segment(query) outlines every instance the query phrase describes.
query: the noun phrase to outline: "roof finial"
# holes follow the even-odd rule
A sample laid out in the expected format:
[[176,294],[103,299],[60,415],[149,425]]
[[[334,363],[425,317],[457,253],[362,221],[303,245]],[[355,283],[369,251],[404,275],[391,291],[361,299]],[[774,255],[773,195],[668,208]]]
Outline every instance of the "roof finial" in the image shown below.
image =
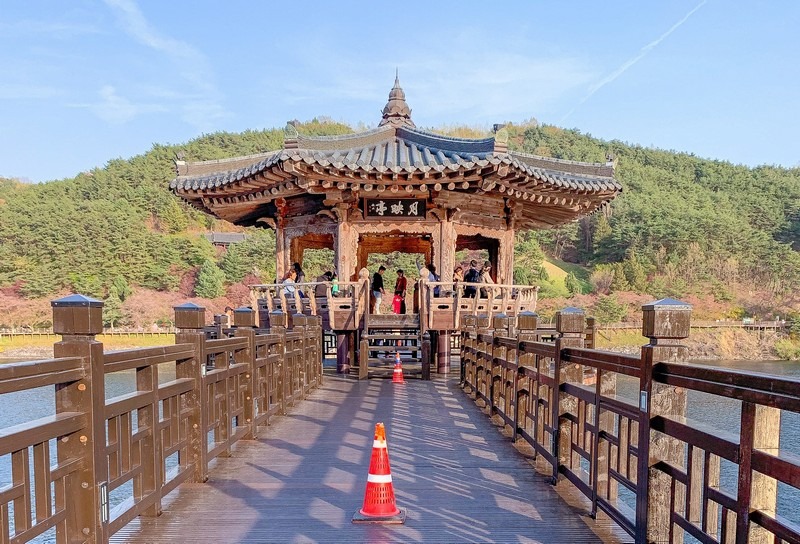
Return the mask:
[[399,68],[396,68],[396,76],[394,85],[389,94],[389,99],[383,110],[383,117],[378,126],[389,124],[396,126],[400,126],[404,125],[416,127],[410,117],[411,110],[405,100],[405,94],[400,86],[399,79]]

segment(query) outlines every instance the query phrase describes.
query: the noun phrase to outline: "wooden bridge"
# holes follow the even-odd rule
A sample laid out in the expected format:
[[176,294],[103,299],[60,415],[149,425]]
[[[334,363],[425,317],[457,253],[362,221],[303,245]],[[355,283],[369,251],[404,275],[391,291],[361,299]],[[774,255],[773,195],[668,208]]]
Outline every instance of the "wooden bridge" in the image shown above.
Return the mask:
[[[800,384],[797,380],[690,365],[680,341],[688,335],[691,308],[674,300],[645,305],[642,330],[648,341],[639,358],[586,349],[587,327],[584,312],[573,308],[558,313],[555,330],[543,335],[534,312],[459,315],[460,374],[450,374],[449,355],[430,372],[435,349],[421,363],[433,380],[409,380],[403,387],[384,380],[357,380],[358,358],[351,373],[325,376],[322,361],[322,321],[318,316],[294,315],[289,329],[280,309],[271,311],[271,329],[256,328],[256,312],[242,309],[235,313],[233,327],[206,326],[204,309],[190,304],[177,307],[175,345],[107,353],[95,337],[102,329],[102,303],[78,295],[53,302],[54,328],[62,337],[51,360],[0,366],[0,394],[52,386],[56,408],[52,415],[0,431],[0,461],[8,462],[10,484],[0,487],[0,542],[27,542],[41,537],[59,542],[191,542],[682,542],[688,535],[702,542],[800,542],[800,524],[778,508],[778,491],[796,494],[800,485],[800,456],[779,449],[780,413],[800,411]],[[386,422],[396,495],[409,517],[402,526],[352,525],[349,519],[362,502],[373,428],[377,421]],[[740,399],[740,433],[725,433],[685,418],[687,390]],[[121,371],[135,374],[133,390],[107,399],[105,378]],[[454,307],[449,302],[431,310],[430,320],[447,321]],[[727,488],[720,478],[723,464],[736,470],[736,485]],[[633,399],[619,392],[617,382],[627,378],[636,383]]]

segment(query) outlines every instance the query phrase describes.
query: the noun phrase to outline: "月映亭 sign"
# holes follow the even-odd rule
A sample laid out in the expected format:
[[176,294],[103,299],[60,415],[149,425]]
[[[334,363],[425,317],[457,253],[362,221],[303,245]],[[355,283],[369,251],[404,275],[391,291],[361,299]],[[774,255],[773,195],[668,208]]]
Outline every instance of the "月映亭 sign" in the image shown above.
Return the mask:
[[378,219],[388,218],[395,219],[424,219],[426,210],[426,199],[379,198],[366,198],[364,201],[364,212],[365,218]]

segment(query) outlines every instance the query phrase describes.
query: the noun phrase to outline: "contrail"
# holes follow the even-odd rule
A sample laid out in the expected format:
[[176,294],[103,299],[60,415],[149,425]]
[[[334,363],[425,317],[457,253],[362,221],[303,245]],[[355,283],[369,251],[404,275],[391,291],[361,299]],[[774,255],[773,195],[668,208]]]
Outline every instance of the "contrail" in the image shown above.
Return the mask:
[[584,103],[603,87],[617,79],[621,75],[632,66],[640,60],[683,24],[698,10],[708,1],[702,0],[699,4],[690,11],[680,20],[659,37],[642,48],[637,55],[623,64],[613,72],[599,82],[592,85],[589,90],[588,94],[579,101],[569,112],[564,115],[560,121],[561,124]]

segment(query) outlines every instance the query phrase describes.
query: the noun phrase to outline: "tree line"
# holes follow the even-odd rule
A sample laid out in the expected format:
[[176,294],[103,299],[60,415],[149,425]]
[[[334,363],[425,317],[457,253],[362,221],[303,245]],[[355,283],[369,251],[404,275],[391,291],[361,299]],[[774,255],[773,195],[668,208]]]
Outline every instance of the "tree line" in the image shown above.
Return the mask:
[[[593,293],[599,309],[614,310],[617,292],[645,293],[654,297],[706,297],[729,306],[731,312],[798,311],[797,289],[800,284],[800,169],[774,166],[749,167],[621,142],[601,140],[580,132],[531,122],[507,124],[511,149],[568,160],[603,162],[612,157],[625,192],[608,207],[582,220],[553,230],[522,233],[517,237],[515,281],[542,285],[542,297],[566,297]],[[274,236],[269,230],[248,229],[249,238],[220,253],[202,235],[208,231],[234,228],[190,208],[167,189],[175,174],[173,160],[179,152],[187,160],[208,160],[269,151],[282,147],[284,130],[272,129],[239,133],[213,133],[179,145],[154,144],[147,153],[128,159],[112,159],[104,166],[67,179],[34,185],[0,178],[0,300],[48,298],[69,291],[79,292],[105,300],[108,324],[125,324],[126,302],[136,291],[173,292],[210,299],[243,297],[247,284],[275,281]],[[352,127],[323,118],[296,124],[300,133],[315,135],[352,133]],[[485,131],[468,127],[443,127],[428,130],[468,137],[485,137]],[[309,279],[332,265],[329,254],[310,257]],[[551,278],[542,263],[556,259],[568,273],[562,281]]]

